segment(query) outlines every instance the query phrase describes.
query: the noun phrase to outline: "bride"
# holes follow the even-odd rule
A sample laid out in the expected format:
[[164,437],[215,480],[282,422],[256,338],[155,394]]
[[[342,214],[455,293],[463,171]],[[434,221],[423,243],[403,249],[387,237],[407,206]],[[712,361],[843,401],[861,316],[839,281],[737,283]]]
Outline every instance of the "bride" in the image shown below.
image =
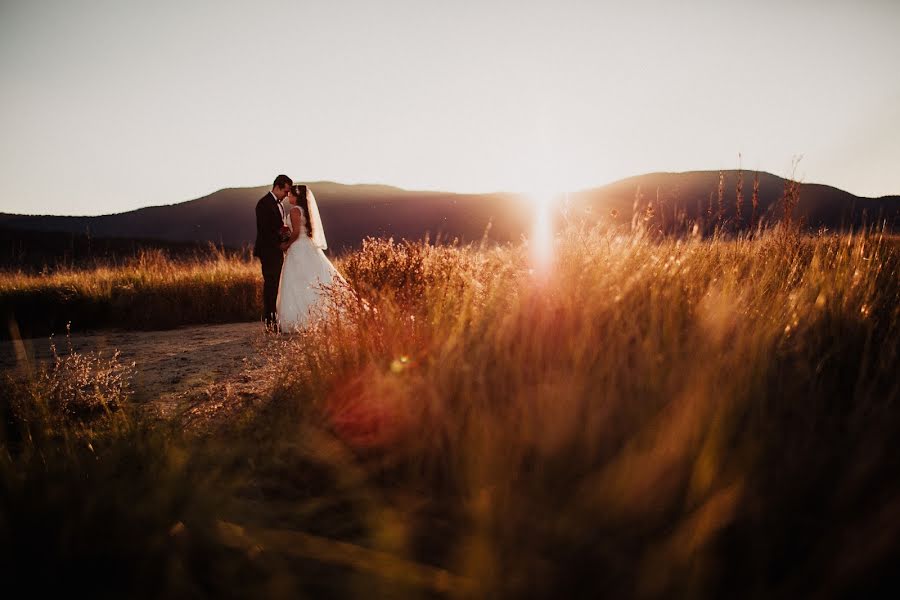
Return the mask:
[[306,185],[294,185],[287,196],[291,207],[285,218],[285,225],[291,229],[290,238],[281,246],[287,250],[280,278],[276,307],[279,326],[283,331],[295,330],[306,324],[327,292],[321,286],[345,281],[323,252],[327,245],[314,195]]

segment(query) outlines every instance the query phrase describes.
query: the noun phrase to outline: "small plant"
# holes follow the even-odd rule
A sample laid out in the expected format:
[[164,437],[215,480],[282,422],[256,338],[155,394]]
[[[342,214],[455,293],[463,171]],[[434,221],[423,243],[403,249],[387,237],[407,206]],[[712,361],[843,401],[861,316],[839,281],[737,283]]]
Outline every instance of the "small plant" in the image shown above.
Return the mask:
[[51,343],[53,362],[51,366],[40,371],[38,377],[45,390],[45,398],[51,411],[67,417],[79,419],[90,419],[99,415],[108,414],[123,407],[131,394],[131,384],[135,363],[123,363],[119,361],[120,353],[115,349],[110,356],[104,356],[101,351],[76,352],[72,346],[70,333],[67,329],[66,343],[68,351],[60,356],[55,343]]
[[759,201],[760,181],[759,173],[757,172],[754,177],[751,201],[752,212],[751,217],[751,230],[755,230],[757,225]]
[[79,352],[75,351],[67,334],[67,352],[61,355],[51,341],[53,361],[48,365],[39,365],[37,369],[3,374],[4,393],[0,394],[0,415],[6,426],[0,428],[0,443],[18,447],[25,440],[31,441],[48,436],[53,439],[60,430],[74,434],[79,431],[89,437],[93,435],[92,428],[106,429],[119,425],[117,416],[127,419],[122,412],[132,394],[131,381],[134,371],[134,363],[121,363],[118,350],[107,356],[98,351]]
[[716,221],[718,227],[722,227],[724,221],[725,209],[724,197],[725,191],[725,172],[720,170],[717,189],[717,198]]
[[794,212],[800,201],[800,181],[797,180],[797,168],[802,157],[796,157],[792,160],[791,173],[785,180],[784,189],[781,200],[783,212],[783,225],[787,231],[793,231],[799,229],[800,223],[795,221],[795,217]]

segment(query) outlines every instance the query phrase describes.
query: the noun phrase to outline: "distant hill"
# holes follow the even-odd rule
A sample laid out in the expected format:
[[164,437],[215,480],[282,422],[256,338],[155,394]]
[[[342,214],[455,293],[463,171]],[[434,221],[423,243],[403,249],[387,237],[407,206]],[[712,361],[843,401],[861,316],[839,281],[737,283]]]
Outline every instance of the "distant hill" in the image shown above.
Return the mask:
[[[525,199],[512,194],[459,194],[409,191],[388,186],[366,185],[346,185],[330,182],[309,183],[316,195],[332,252],[357,247],[367,235],[421,240],[426,234],[464,241],[480,240],[491,222],[489,238],[498,241],[515,241],[530,230],[533,208]],[[224,189],[204,197],[172,205],[150,207],[118,214],[90,217],[33,216],[0,214],[0,227],[5,230],[78,234],[93,238],[121,238],[193,243],[214,243],[237,249],[253,242],[255,236],[254,203],[269,189],[263,187]],[[719,177],[717,170],[682,173],[655,173],[629,178],[601,187],[572,193],[558,204],[572,217],[595,219],[614,210],[622,222],[630,220],[638,188],[645,203],[655,202],[656,217],[666,227],[677,218],[692,220],[705,218],[711,192],[715,204]],[[797,214],[808,227],[838,229],[886,218],[890,227],[900,226],[900,196],[861,198],[827,185],[801,184]],[[760,216],[773,218],[786,180],[768,173],[760,173]],[[734,221],[737,171],[726,171],[724,192],[725,218]],[[749,218],[754,172],[743,173],[745,225]]]
[[[413,192],[387,186],[345,185],[328,182],[309,183],[315,192],[331,250],[336,251],[357,247],[366,236],[385,236],[397,238],[419,239],[427,233],[470,240],[481,238],[489,221],[496,220],[494,235],[499,239],[516,239],[528,222],[527,206],[516,196],[507,194],[485,195],[464,195],[434,192]],[[154,239],[176,242],[210,242],[236,248],[252,243],[255,237],[255,203],[269,190],[268,186],[250,188],[225,189],[201,198],[177,204],[144,208],[119,214],[90,217],[32,216],[0,214],[0,228],[36,231],[50,231],[89,235],[95,238],[108,237]]]
[[[620,220],[630,220],[638,192],[641,197],[640,204],[644,207],[651,203],[656,213],[653,221],[665,228],[669,228],[681,218],[689,222],[709,220],[708,211],[712,201],[713,218],[717,211],[720,171],[698,171],[679,173],[653,173],[624,179],[602,187],[568,195],[572,212],[618,211]],[[873,198],[858,197],[845,191],[827,185],[799,183],[799,203],[793,215],[808,229],[827,228],[833,230],[853,228],[883,220],[893,229],[900,227],[900,196]],[[740,172],[731,170],[721,172],[724,177],[723,195],[724,219],[732,229],[738,226],[736,216],[737,183],[743,181],[743,204],[741,226],[746,229],[752,215],[751,199],[756,172]],[[758,218],[771,222],[781,219],[781,202],[788,180],[765,172],[760,172]]]

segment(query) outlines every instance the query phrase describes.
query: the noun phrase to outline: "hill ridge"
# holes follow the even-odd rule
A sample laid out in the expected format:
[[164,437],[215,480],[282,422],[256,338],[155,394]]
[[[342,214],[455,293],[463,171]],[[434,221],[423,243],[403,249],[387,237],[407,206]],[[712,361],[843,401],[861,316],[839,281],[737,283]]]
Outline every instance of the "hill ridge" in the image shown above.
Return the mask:
[[[505,192],[470,194],[435,191],[412,191],[390,185],[318,181],[308,183],[315,191],[331,247],[337,251],[357,247],[366,236],[420,239],[426,234],[464,241],[480,240],[491,222],[490,238],[501,242],[518,240],[530,231],[532,212],[521,195]],[[16,215],[0,213],[0,227],[11,230],[84,234],[98,238],[155,239],[167,242],[210,242],[236,248],[252,243],[256,233],[252,207],[269,186],[224,188],[197,198],[177,203],[144,207],[121,213],[95,216]],[[735,187],[739,170],[645,173],[568,194],[568,213],[593,218],[614,212],[629,220],[639,186],[645,203],[659,201],[659,215],[669,223],[678,218],[704,219],[711,192],[716,198],[720,173],[724,174],[724,219],[735,219]],[[859,197],[828,184],[800,183],[799,215],[809,227],[834,229],[860,225],[879,215],[887,219],[892,229],[900,223],[900,195],[875,198]],[[760,216],[772,215],[785,187],[786,178],[760,171]],[[745,203],[748,209],[755,171],[743,171]]]

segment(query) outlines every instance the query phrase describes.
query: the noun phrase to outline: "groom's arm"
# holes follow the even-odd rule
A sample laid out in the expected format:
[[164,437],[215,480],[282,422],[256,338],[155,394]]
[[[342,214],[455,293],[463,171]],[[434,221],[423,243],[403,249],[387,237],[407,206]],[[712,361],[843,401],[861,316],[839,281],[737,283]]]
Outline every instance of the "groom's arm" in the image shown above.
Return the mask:
[[259,233],[270,239],[271,242],[277,243],[281,224],[281,220],[277,217],[276,212],[272,207],[267,206],[265,202],[260,202],[256,208],[256,215],[259,225]]

